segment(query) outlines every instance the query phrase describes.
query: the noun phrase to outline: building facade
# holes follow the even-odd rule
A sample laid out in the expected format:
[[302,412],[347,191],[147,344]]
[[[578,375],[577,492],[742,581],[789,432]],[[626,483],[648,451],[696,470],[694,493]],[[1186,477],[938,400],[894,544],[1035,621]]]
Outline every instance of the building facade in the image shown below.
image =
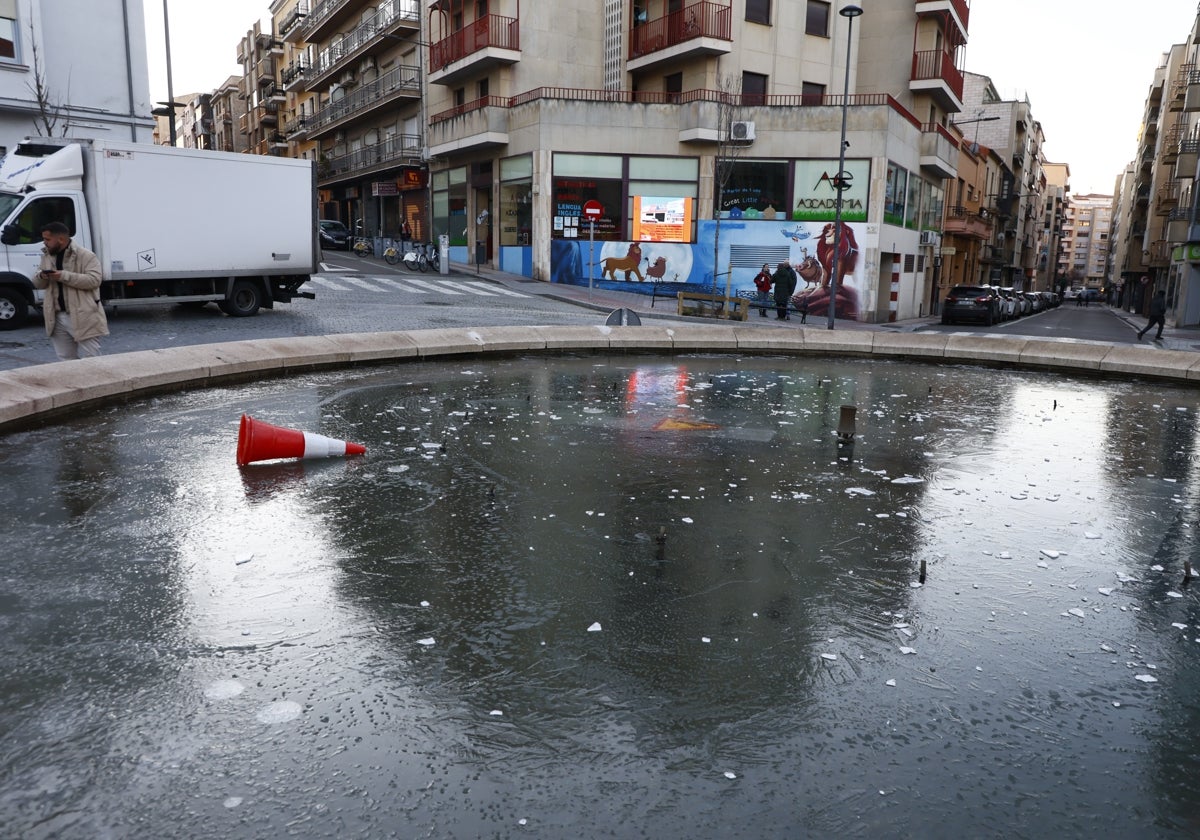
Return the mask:
[[[961,134],[951,125],[963,102],[962,50],[968,36],[969,0],[877,0],[856,19],[839,15],[839,3],[735,0],[562,0],[549,16],[531,0],[421,0],[427,55],[428,156],[433,234],[448,236],[453,260],[484,262],[538,279],[649,291],[651,280],[725,289],[747,289],[762,264],[791,260],[814,291],[824,289],[838,253],[838,316],[877,322],[928,314],[937,303],[934,256],[941,240],[945,179],[956,177]],[[846,120],[845,169],[838,172],[843,112]],[[840,193],[843,228],[834,226]],[[596,216],[584,214],[591,201],[600,205]]]
[[1037,288],[1041,290],[1054,290],[1061,293],[1066,289],[1065,272],[1060,264],[1065,255],[1063,231],[1066,220],[1066,206],[1070,191],[1070,170],[1068,164],[1043,161],[1042,168],[1046,181],[1041,218],[1041,233],[1038,260],[1038,277]]
[[1110,251],[1110,232],[1112,224],[1112,195],[1087,194],[1070,196],[1067,201],[1063,233],[1062,256],[1059,266],[1066,283],[1072,288],[1104,290],[1107,277],[1108,258]]
[[407,220],[417,241],[430,237],[426,161],[427,145],[424,131],[422,5],[416,0],[318,0],[314,2],[282,2],[272,5],[279,37],[289,50],[280,83],[288,93],[290,116],[285,133],[297,156],[316,156],[322,216],[344,221],[352,228],[376,237],[397,238],[402,222]]
[[155,125],[151,113],[142,0],[97,0],[88,4],[87,14],[62,14],[42,0],[0,0],[0,74],[0,147],[11,148],[25,136],[70,136],[108,138],[126,141],[151,142]]

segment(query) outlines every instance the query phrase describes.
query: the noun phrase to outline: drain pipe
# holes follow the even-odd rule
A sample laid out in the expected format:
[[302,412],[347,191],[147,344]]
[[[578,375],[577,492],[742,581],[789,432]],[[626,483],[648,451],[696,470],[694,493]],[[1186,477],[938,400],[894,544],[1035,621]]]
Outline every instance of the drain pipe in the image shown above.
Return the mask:
[[128,95],[131,141],[137,142],[136,123],[137,116],[135,111],[136,107],[132,71],[132,46],[130,41],[129,26],[128,0],[122,0],[122,8],[123,30],[125,49],[125,57],[127,80],[127,91]]

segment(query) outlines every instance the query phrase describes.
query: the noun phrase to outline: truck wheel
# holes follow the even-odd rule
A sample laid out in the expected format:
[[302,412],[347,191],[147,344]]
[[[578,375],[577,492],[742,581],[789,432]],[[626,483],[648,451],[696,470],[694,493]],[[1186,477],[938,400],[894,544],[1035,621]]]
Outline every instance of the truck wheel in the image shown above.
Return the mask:
[[228,299],[219,303],[220,309],[228,315],[235,317],[246,317],[256,315],[261,306],[261,289],[257,283],[246,280],[237,280],[234,284]]
[[19,328],[25,323],[29,308],[28,304],[18,291],[10,289],[0,288],[0,331],[13,330]]

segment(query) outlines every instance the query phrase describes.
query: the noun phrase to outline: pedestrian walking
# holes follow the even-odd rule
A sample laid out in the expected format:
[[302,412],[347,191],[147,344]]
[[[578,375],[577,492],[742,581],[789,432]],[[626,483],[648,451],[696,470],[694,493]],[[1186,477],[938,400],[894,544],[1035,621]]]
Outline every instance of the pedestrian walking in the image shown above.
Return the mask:
[[41,230],[44,247],[38,271],[33,278],[33,287],[46,290],[42,306],[46,331],[60,361],[101,355],[99,338],[109,333],[99,291],[102,279],[101,265],[95,253],[73,242],[68,226],[56,220],[45,225]]
[[779,263],[773,275],[774,291],[774,298],[776,306],[777,320],[790,320],[788,313],[788,306],[792,295],[796,288],[798,280],[797,275],[788,262],[784,261]]
[[1160,289],[1155,294],[1150,305],[1149,322],[1138,334],[1138,339],[1141,340],[1144,334],[1150,330],[1153,326],[1157,325],[1157,333],[1154,340],[1161,340],[1163,329],[1165,325],[1165,316],[1167,309],[1165,290]]
[[760,307],[760,316],[766,318],[766,310],[770,304],[770,292],[773,282],[772,276],[769,268],[769,264],[764,263],[760,272],[754,279],[754,283],[758,294],[758,303]]

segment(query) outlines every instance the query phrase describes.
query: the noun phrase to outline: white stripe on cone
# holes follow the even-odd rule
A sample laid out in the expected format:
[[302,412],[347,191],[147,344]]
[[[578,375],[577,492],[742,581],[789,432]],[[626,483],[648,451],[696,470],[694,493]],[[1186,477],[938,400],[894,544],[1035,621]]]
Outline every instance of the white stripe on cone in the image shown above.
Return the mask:
[[346,452],[346,441],[334,439],[322,435],[308,432],[303,432],[305,446],[302,458],[320,458],[334,456],[344,456]]

